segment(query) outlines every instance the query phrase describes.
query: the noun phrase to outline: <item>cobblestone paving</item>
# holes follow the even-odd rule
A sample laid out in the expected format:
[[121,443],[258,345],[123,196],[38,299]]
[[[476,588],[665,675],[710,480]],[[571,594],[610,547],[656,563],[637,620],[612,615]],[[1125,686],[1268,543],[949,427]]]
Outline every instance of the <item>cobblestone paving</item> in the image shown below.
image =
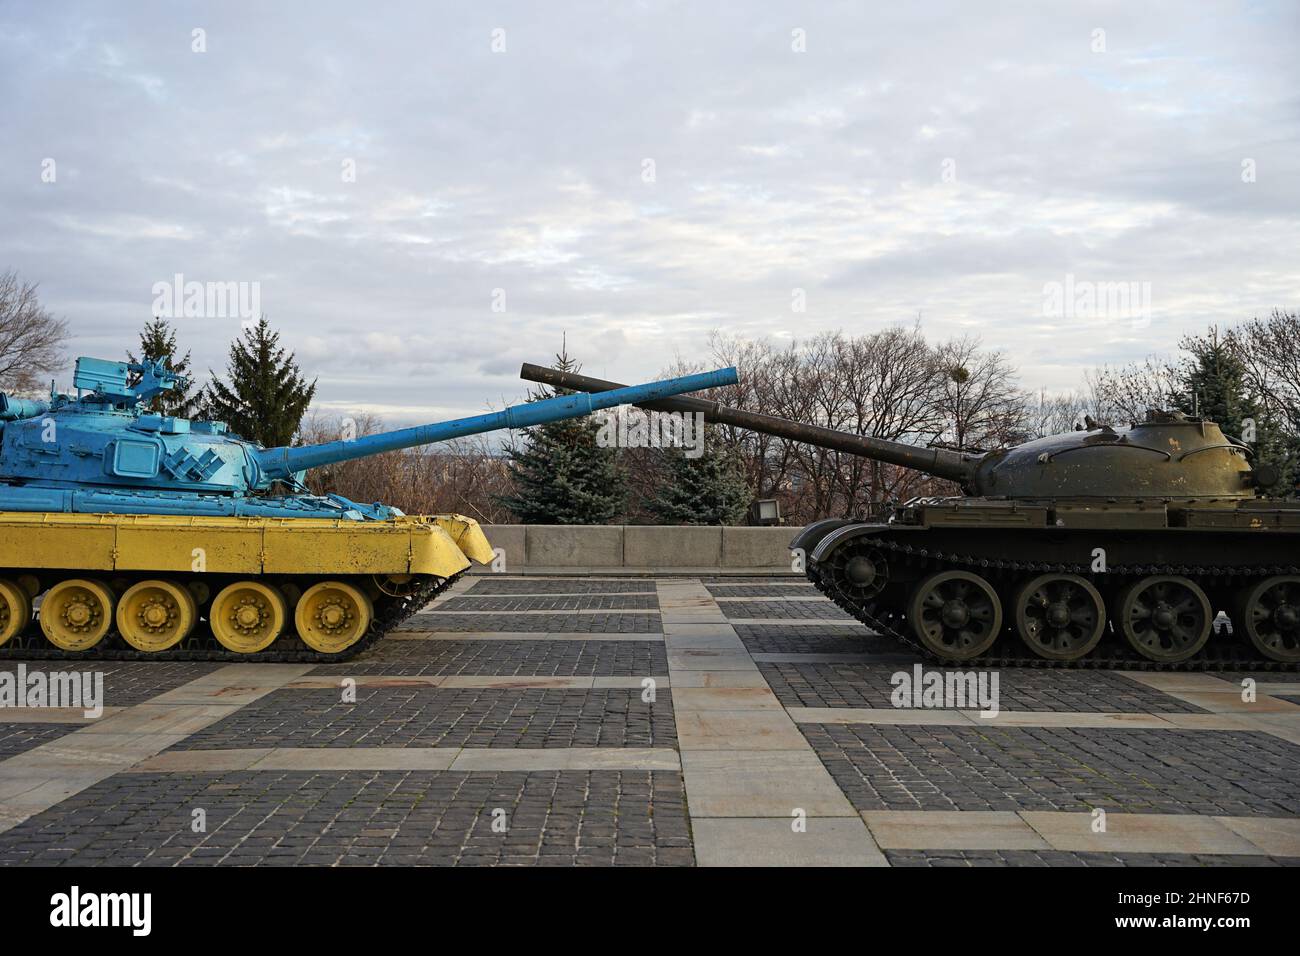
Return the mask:
[[455,597],[439,607],[439,612],[480,611],[512,612],[523,611],[558,611],[631,609],[658,610],[657,596],[652,594],[622,594],[618,595],[587,595],[531,597]]
[[[1058,671],[1006,668],[995,670],[938,668],[925,664],[922,673],[991,675],[998,677],[998,705],[1002,711],[1161,713],[1199,713],[1205,710],[1116,673],[1100,671]],[[907,665],[864,663],[759,663],[759,669],[783,705],[811,707],[892,708],[893,676],[900,672],[909,676],[908,688],[915,684],[913,668]],[[978,709],[978,696],[974,696],[962,709]],[[908,695],[906,708],[912,708],[912,698]]]
[[494,631],[499,632],[528,632],[611,633],[662,633],[661,615],[655,613],[621,614],[617,612],[605,612],[558,614],[461,614],[438,612],[421,612],[408,619],[397,631],[464,632]]
[[[294,771],[123,773],[81,791],[0,836],[0,863],[175,864],[691,865],[695,860],[682,775],[667,771]],[[1263,732],[1235,731],[799,724],[801,731],[857,810],[1085,810],[1098,806],[1121,812],[1276,817],[1300,815],[1300,747]],[[678,747],[672,691],[662,687],[651,704],[635,689],[360,687],[348,705],[338,689],[278,689],[184,739],[172,750],[413,747],[517,748]],[[466,592],[407,621],[403,630],[438,632],[438,637],[383,641],[354,661],[313,667],[313,676],[645,677],[668,674],[655,580],[489,576],[473,580]],[[851,663],[760,663],[758,668],[784,706],[892,707],[890,676],[917,661],[910,653],[853,621],[796,575],[719,576],[700,579],[715,598],[778,598],[782,600],[722,600],[718,605],[730,619],[761,618],[768,623],[734,625],[750,654],[861,654],[870,659]],[[1201,709],[1113,672],[1000,669],[1000,709],[1043,712],[1197,712]],[[887,860],[897,866],[1145,866],[1300,865],[1293,857],[1027,851],[887,850]],[[199,663],[87,662],[76,667],[105,673],[107,706],[135,705],[226,665]],[[76,730],[75,724],[0,724],[0,761]],[[517,632],[639,635],[633,639],[464,639],[464,632]],[[1293,671],[1218,674],[1233,685],[1247,676],[1267,683],[1300,681]],[[207,832],[192,833],[194,809],[207,812]],[[494,809],[510,822],[506,834],[491,831]]]
[[[26,673],[59,671],[63,672],[100,673],[104,674],[104,699],[100,702],[107,707],[133,706],[212,672],[224,665],[217,663],[183,662],[109,661],[60,661],[49,660],[25,662]],[[20,662],[6,661],[0,665],[0,671],[16,673]]]
[[715,598],[768,597],[814,598],[819,596],[819,592],[812,584],[768,584],[764,585],[744,584],[712,584],[705,587]]
[[461,641],[435,639],[431,640],[384,640],[355,661],[316,666],[310,673],[346,676],[421,676],[454,675],[509,676],[660,676],[668,674],[665,645],[659,640],[523,640]]
[[828,600],[823,599],[814,601],[722,601],[720,606],[725,616],[729,619],[771,618],[778,619],[816,619],[854,621],[852,617]]
[[640,689],[599,689],[591,690],[398,687],[361,687],[356,688],[356,703],[342,703],[340,690],[285,690],[273,692],[175,745],[172,750],[195,750],[270,747],[462,747],[541,748],[560,747],[670,747],[676,745],[675,723],[670,691],[660,688],[653,703],[642,702]]
[[655,593],[654,579],[607,580],[593,579],[569,579],[484,577],[477,580],[466,593],[477,596],[490,595],[553,594],[570,595],[604,593]]
[[1096,852],[1073,852],[1042,850],[963,851],[959,850],[885,850],[886,856],[892,866],[925,867],[975,867],[1042,866],[1121,867],[1300,866],[1300,858],[1220,854],[1136,853],[1115,854]]
[[[0,864],[173,866],[182,864],[275,865],[691,865],[694,861],[681,774],[674,772],[250,772],[122,775],[109,778],[0,835]],[[194,810],[206,813],[206,832],[193,833]],[[493,832],[494,818],[506,822],[506,832]]]
[[856,809],[997,810],[1089,810],[1095,807],[1130,813],[1293,816],[1300,812],[1300,796],[1293,782],[1300,776],[1300,747],[1268,735],[1250,732],[799,724],[801,730]]
[[54,740],[78,729],[80,724],[55,724],[17,723],[15,724],[0,724],[0,761],[29,750],[44,743]]
[[785,585],[806,583],[806,579],[801,575],[788,574],[760,577],[747,575],[741,576],[704,576],[692,578],[708,585]]
[[921,659],[898,645],[895,640],[876,634],[857,622],[846,625],[841,624],[827,625],[737,624],[733,627],[750,654],[769,653],[831,654],[858,653],[889,654],[892,659],[901,654],[917,660]]

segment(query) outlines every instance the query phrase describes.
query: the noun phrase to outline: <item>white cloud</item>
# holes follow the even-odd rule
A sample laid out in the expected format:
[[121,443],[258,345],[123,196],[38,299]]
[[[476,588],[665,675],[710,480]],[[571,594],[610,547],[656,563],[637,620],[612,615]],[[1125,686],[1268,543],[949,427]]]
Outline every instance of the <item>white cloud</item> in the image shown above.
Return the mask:
[[[0,9],[0,86],[8,92],[0,148],[0,265],[39,280],[48,304],[72,322],[75,354],[121,354],[148,313],[150,286],[179,272],[212,280],[260,281],[264,306],[328,407],[380,409],[409,423],[439,412],[471,414],[522,396],[518,361],[548,361],[563,337],[592,374],[639,381],[702,347],[709,328],[786,338],[839,327],[861,333],[920,315],[936,337],[974,328],[1018,363],[1027,386],[1073,387],[1097,357],[1145,356],[1209,321],[1231,321],[1300,299],[1300,160],[1294,5],[1231,3],[1191,18],[1173,1],[1074,11],[1022,6],[1015,17],[972,8],[816,6],[801,14],[809,52],[791,53],[789,9],[774,2],[694,9],[685,28],[678,7],[507,4],[488,13],[403,2],[363,13],[343,1],[314,7],[309,30],[299,9],[215,7],[205,16],[209,53],[190,52],[191,16],[167,6],[105,10],[92,2]],[[1069,273],[1094,281],[1151,281],[1152,323],[1044,323],[1041,287]],[[211,321],[179,329],[199,368],[221,369],[236,326]],[[504,23],[510,52],[492,56],[484,37]],[[40,183],[40,158],[58,160],[58,183]],[[1106,24],[1108,53],[1089,50],[1095,24]],[[808,312],[790,312],[794,287],[807,291]],[[1241,182],[1242,159],[1256,162],[1257,182]],[[643,159],[655,160],[655,182],[642,181]],[[494,289],[505,290],[505,311],[492,311]],[[355,161],[355,182],[340,176],[344,160]]]

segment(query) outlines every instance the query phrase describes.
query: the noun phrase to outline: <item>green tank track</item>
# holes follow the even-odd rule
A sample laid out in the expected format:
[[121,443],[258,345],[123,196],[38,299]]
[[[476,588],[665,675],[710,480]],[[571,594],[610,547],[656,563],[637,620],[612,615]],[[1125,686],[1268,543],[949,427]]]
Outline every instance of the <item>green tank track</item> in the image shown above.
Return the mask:
[[268,648],[253,654],[239,654],[222,647],[203,625],[176,647],[162,652],[143,652],[128,645],[114,629],[93,648],[80,652],[68,652],[48,643],[35,620],[24,632],[0,647],[0,660],[55,660],[84,662],[107,661],[173,661],[241,663],[335,663],[347,661],[373,646],[390,631],[421,610],[434,598],[460,578],[462,572],[449,577],[432,579],[406,598],[393,598],[381,605],[368,632],[352,646],[337,654],[326,654],[306,648],[296,636],[284,635]]
[[[1003,653],[1009,643],[1021,643],[1013,636],[1003,632],[988,653],[966,661],[955,661],[938,656],[905,632],[894,627],[888,619],[876,617],[870,610],[847,599],[809,563],[804,572],[810,581],[839,607],[876,632],[891,639],[934,664],[949,667],[1042,668],[1156,671],[1257,671],[1300,672],[1300,663],[1281,662],[1255,657],[1245,640],[1216,641],[1213,635],[1199,654],[1180,662],[1155,662],[1139,655],[1114,634],[1108,633],[1092,654],[1075,661],[1054,661],[1028,653],[1022,655]],[[957,554],[931,554],[928,548],[916,548],[870,535],[874,547],[929,564],[934,571],[953,569],[1023,573],[1063,572],[1096,577],[1086,565],[1043,562],[1027,563]],[[1163,565],[1118,566],[1106,572],[1106,577],[1130,575],[1177,574],[1193,577],[1215,575],[1230,577],[1267,576],[1277,574],[1300,574],[1298,566],[1264,566],[1232,569]]]

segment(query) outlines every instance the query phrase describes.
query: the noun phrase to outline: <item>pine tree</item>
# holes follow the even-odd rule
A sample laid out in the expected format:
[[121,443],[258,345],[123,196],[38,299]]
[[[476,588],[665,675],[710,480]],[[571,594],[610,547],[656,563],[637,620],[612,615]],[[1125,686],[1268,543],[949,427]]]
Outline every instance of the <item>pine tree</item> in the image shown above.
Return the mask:
[[234,433],[269,447],[290,444],[315,393],[316,381],[308,383],[300,374],[293,355],[278,345],[279,336],[263,317],[255,327],[246,328],[241,339],[236,339],[230,347],[228,368],[229,386],[214,375],[205,395],[205,411],[208,418],[226,422]]
[[[507,445],[505,451],[512,464],[515,494],[498,498],[521,522],[542,524],[608,524],[622,515],[626,493],[626,477],[618,468],[616,448],[602,446],[597,442],[598,424],[590,417],[551,422],[525,430],[524,445]],[[558,370],[576,372],[581,367],[562,348],[554,365]],[[553,397],[555,393],[544,389],[530,394],[530,401]]]
[[1180,345],[1189,355],[1179,369],[1179,389],[1173,399],[1182,412],[1216,422],[1224,433],[1235,438],[1244,438],[1254,451],[1254,461],[1272,463],[1280,469],[1283,480],[1274,487],[1274,494],[1283,494],[1295,481],[1295,445],[1247,388],[1245,366],[1230,336],[1221,335],[1218,329],[1213,328],[1205,335],[1185,338]]
[[[191,371],[191,353],[187,350],[183,357],[179,356],[175,331],[166,319],[156,318],[146,323],[140,335],[141,359],[128,350],[127,355],[130,362],[165,360],[164,366],[169,370],[189,379]],[[179,417],[191,417],[197,409],[202,393],[191,394],[192,383],[182,388],[179,384],[171,390],[154,396],[149,403],[149,410],[161,414]],[[138,382],[140,377],[139,373],[132,373],[130,384]]]
[[715,429],[710,428],[705,431],[704,453],[695,458],[688,458],[682,449],[665,449],[664,480],[653,499],[646,505],[649,512],[664,523],[699,525],[734,525],[742,522],[753,496],[746,482],[740,462],[718,439]]
[[1180,344],[1190,355],[1179,368],[1179,388],[1173,399],[1181,410],[1218,423],[1225,434],[1241,435],[1243,419],[1250,418],[1258,422],[1258,409],[1246,394],[1244,365],[1234,353],[1229,342],[1220,336],[1217,329],[1213,329],[1204,337],[1188,337]]

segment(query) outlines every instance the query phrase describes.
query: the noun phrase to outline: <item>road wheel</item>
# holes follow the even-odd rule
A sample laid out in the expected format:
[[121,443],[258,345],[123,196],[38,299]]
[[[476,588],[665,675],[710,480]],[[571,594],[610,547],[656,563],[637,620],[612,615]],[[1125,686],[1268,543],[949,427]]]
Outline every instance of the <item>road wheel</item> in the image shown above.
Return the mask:
[[941,658],[954,661],[966,661],[981,655],[992,646],[1001,630],[1003,609],[995,590],[985,579],[971,572],[951,570],[934,574],[921,581],[914,590],[909,606],[908,616],[913,632],[922,645]]
[[40,611],[40,624],[48,640],[57,647],[66,651],[84,651],[96,645],[109,632],[114,620],[114,595],[108,586],[99,581],[84,579],[69,579],[56,584],[45,594]]
[[374,614],[371,599],[360,589],[346,582],[327,581],[314,584],[299,599],[295,612],[295,622],[300,638],[311,648],[325,654],[339,653],[356,643],[370,628]]
[[1241,599],[1237,620],[1253,647],[1261,654],[1272,660],[1291,663],[1300,662],[1300,576],[1275,576],[1257,583],[1246,590]]
[[288,619],[288,610],[283,596],[277,589],[257,581],[243,580],[227,586],[213,599],[209,614],[209,622],[214,636],[227,649],[240,654],[251,654],[269,647],[282,632]]
[[1014,605],[1017,632],[1026,645],[1038,656],[1052,661],[1071,661],[1080,659],[1092,651],[1103,636],[1106,622],[1105,604],[1098,590],[1087,580],[1077,575],[1062,573],[1049,573],[1034,578],[1019,588]]
[[1139,654],[1153,661],[1168,663],[1186,660],[1200,651],[1208,640],[1214,615],[1206,593],[1193,580],[1180,576],[1157,575],[1143,578],[1125,587],[1119,594],[1116,622],[1125,639]]
[[32,614],[32,603],[27,591],[18,582],[8,579],[0,579],[0,645],[4,644],[25,629],[30,622]]
[[141,651],[158,652],[172,647],[188,636],[197,619],[197,605],[191,592],[178,584],[163,580],[145,580],[128,588],[118,603],[116,618],[118,630],[127,643]]

